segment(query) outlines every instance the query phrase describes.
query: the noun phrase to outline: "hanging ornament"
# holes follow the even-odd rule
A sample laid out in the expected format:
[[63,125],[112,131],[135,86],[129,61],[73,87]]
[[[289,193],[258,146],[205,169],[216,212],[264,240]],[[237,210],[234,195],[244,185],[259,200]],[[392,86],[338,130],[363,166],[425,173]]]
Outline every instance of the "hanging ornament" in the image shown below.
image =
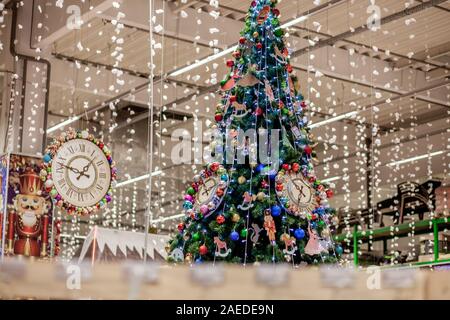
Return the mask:
[[240,176],[238,179],[238,182],[239,184],[243,184],[247,182],[247,178],[246,180],[244,176]]
[[238,241],[239,239],[239,233],[235,231],[233,231],[230,235],[230,239],[233,241]]
[[276,217],[280,216],[281,212],[281,208],[277,205],[273,205],[275,206],[272,206],[271,211],[272,216]]
[[294,233],[295,238],[299,240],[303,239],[305,236],[305,231],[303,229],[299,228],[295,230]]
[[264,227],[267,233],[267,235],[269,239],[271,242],[275,242],[276,226],[272,216],[269,209],[265,211],[264,222]]
[[281,235],[280,240],[284,242],[285,246],[285,249],[283,249],[283,253],[287,254],[288,255],[292,255],[297,250],[296,241],[295,237],[288,235],[290,234],[285,233]]
[[247,210],[248,210],[254,206],[252,202],[254,201],[255,196],[252,196],[249,192],[245,192],[243,196],[243,201],[241,205],[237,205],[239,206],[237,208],[244,211]]
[[264,6],[262,10],[260,11],[257,19],[257,23],[260,25],[264,23],[267,19],[270,12],[270,6]]
[[199,247],[199,251],[200,255],[206,255],[208,253],[208,249],[206,245],[202,245]]
[[218,236],[214,237],[214,242],[216,246],[215,255],[215,256],[222,257],[226,257],[231,253],[231,249],[230,249],[227,247],[227,243],[225,241],[221,241]]
[[257,243],[259,239],[260,233],[263,230],[255,223],[253,223],[251,228],[249,229],[252,233],[251,240],[255,245]]
[[169,256],[173,261],[178,262],[183,262],[184,260],[184,254],[182,249],[180,248],[175,248]]
[[327,251],[322,246],[320,242],[320,239],[316,231],[312,229],[310,225],[308,225],[309,240],[304,250],[306,254],[311,256],[321,254],[321,253]]
[[216,222],[219,224],[223,224],[225,221],[225,217],[222,215],[218,215],[216,218]]
[[236,213],[234,215],[233,213],[232,220],[235,224],[236,223],[239,222],[240,218],[240,215]]
[[237,82],[237,86],[238,85],[242,87],[252,87],[256,85],[261,84],[261,81],[257,78],[250,72]]

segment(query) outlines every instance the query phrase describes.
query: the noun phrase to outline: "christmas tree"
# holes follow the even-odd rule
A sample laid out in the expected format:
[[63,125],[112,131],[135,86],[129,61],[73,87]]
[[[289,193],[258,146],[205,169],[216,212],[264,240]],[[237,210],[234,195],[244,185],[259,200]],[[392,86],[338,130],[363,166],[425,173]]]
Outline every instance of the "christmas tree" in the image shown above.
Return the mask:
[[331,237],[335,212],[327,203],[333,193],[328,184],[322,182],[315,177],[313,166],[315,160],[314,142],[308,128],[305,114],[308,104],[299,91],[299,85],[289,61],[289,51],[285,42],[285,32],[280,26],[279,11],[276,7],[277,0],[256,0],[251,3],[237,49],[233,54],[234,59],[227,61],[230,72],[221,83],[222,99],[217,108],[214,127],[215,139],[211,144],[215,161],[210,162],[187,189],[184,198],[185,220],[178,225],[178,232],[168,244],[169,260],[190,262],[213,261],[224,261],[242,263],[264,262],[319,263],[336,261],[341,249],[334,246]]

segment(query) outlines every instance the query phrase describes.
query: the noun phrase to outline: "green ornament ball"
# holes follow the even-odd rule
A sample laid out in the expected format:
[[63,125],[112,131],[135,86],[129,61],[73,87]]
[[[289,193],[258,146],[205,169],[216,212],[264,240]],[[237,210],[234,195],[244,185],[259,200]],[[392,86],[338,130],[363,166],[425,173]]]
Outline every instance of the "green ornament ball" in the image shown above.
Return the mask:
[[199,241],[200,239],[200,234],[201,233],[198,232],[194,233],[192,237],[193,241]]
[[240,234],[242,238],[246,238],[248,233],[248,230],[246,229],[242,229],[244,230],[241,230]]
[[189,187],[186,191],[187,194],[192,196],[193,195],[195,194],[195,189],[193,187]]

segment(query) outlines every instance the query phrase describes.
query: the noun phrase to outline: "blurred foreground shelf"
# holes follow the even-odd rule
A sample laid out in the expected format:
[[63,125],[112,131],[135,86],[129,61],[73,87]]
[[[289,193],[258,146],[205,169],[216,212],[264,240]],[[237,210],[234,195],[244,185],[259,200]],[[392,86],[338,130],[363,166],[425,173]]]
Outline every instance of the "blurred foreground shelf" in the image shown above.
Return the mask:
[[271,265],[245,268],[241,266],[219,265],[214,266],[202,265],[193,267],[164,265],[120,264],[75,265],[45,262],[23,262],[12,261],[0,265],[0,299],[165,299],[196,300],[215,299],[219,300],[254,299],[296,299],[300,300],[351,299],[450,299],[450,272],[445,270],[433,271],[414,268],[356,270],[348,268],[317,267],[294,269],[287,265]]

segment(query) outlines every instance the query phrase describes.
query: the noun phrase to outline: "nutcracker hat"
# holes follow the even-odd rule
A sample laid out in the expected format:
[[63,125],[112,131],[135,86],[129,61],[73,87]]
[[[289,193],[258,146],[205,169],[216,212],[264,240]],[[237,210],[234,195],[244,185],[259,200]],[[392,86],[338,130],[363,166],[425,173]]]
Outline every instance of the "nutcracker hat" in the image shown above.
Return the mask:
[[19,178],[20,182],[20,194],[29,195],[40,195],[43,187],[43,183],[38,174],[35,173],[33,169],[29,168],[27,168],[23,174],[21,174]]

